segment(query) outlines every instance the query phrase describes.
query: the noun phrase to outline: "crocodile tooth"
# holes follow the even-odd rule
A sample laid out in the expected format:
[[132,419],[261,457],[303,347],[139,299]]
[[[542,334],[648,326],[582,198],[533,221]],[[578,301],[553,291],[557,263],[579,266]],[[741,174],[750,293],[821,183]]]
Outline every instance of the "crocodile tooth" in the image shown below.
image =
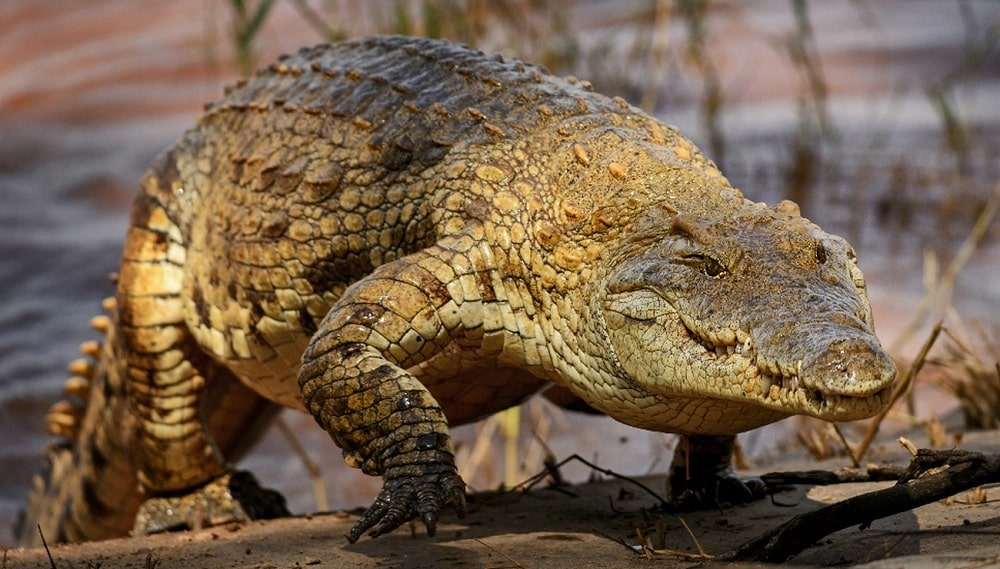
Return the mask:
[[715,352],[716,356],[721,357],[725,356],[725,348],[721,346],[715,346]]
[[726,347],[726,354],[728,355],[732,355],[734,354],[736,350],[734,345],[730,344],[729,343]]
[[749,341],[749,334],[741,329],[738,329],[735,331],[736,343],[744,344]]
[[764,393],[768,393],[772,384],[773,384],[772,377],[766,374],[762,374],[760,377],[761,386]]
[[799,389],[800,386],[799,377],[795,375],[792,375],[788,383],[788,386],[791,391],[795,391]]

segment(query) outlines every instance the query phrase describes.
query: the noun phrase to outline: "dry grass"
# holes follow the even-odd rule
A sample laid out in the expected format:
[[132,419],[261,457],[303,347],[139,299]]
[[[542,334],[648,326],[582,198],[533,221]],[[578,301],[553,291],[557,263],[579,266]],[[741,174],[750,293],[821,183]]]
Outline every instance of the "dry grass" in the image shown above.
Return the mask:
[[944,355],[939,360],[940,372],[935,378],[935,383],[953,395],[959,403],[968,429],[1000,429],[1000,328],[994,326],[988,329],[980,322],[975,323],[971,334],[957,321],[954,329],[950,330]]

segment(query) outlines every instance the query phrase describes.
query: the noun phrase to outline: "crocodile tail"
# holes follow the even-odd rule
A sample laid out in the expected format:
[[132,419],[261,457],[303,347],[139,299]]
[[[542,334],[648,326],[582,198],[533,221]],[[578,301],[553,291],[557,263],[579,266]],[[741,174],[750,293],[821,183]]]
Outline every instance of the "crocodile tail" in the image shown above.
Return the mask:
[[61,438],[46,449],[44,468],[34,479],[27,506],[15,531],[19,543],[24,546],[41,545],[43,536],[46,543],[98,540],[128,535],[143,497],[138,485],[127,447],[132,427],[126,407],[121,336],[115,325],[116,310],[114,298],[109,298],[104,303],[109,315],[96,317],[92,322],[93,327],[104,334],[104,342],[86,342],[80,348],[85,357],[70,364],[71,377],[66,383],[66,399],[54,404],[45,418],[49,432]]

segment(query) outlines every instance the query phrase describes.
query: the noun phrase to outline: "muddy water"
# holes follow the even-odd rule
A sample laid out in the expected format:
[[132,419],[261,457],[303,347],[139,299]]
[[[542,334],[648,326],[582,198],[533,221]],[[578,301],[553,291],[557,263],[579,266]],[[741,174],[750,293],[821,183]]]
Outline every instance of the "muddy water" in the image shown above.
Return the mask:
[[[65,363],[76,356],[76,345],[93,337],[86,324],[111,289],[107,276],[115,270],[132,190],[145,165],[194,121],[202,102],[213,98],[230,75],[224,3],[170,0],[137,7],[132,1],[88,0],[74,3],[7,0],[0,9],[0,439],[0,545],[11,542],[8,530],[36,468],[38,451],[49,439],[41,434],[43,410],[59,395]],[[849,236],[858,249],[869,280],[881,336],[891,344],[910,317],[922,293],[923,255],[928,249],[947,262],[980,210],[1000,169],[1000,57],[987,58],[954,97],[957,113],[971,134],[965,178],[956,183],[957,160],[948,151],[939,120],[923,89],[963,65],[972,38],[1000,20],[1000,4],[968,2],[972,17],[964,21],[957,3],[899,0],[875,3],[834,0],[813,5],[812,20],[829,90],[829,116],[838,136],[811,159],[819,165],[804,211],[827,230]],[[725,166],[730,179],[748,195],[770,202],[785,197],[791,142],[800,126],[797,111],[802,78],[777,48],[795,25],[786,1],[719,2],[708,21],[711,49],[728,100],[720,119],[727,137]],[[607,419],[581,421],[558,413],[540,415],[531,407],[524,422],[539,430],[550,429],[549,442],[558,457],[577,452],[627,474],[663,469],[669,457],[667,438],[622,427]],[[575,74],[595,78],[613,62],[634,60],[635,31],[627,24],[637,11],[610,0],[595,0],[574,5],[570,19],[581,54]],[[1000,324],[1000,249],[995,224],[958,282],[955,305],[962,316]],[[308,418],[288,413],[287,420],[322,467],[333,507],[351,507],[367,502],[378,484],[341,465],[338,452]],[[285,491],[297,512],[316,508],[307,475],[276,429],[245,463],[269,484]],[[697,105],[702,76],[687,63],[671,59],[659,90],[657,112],[707,147]],[[259,54],[265,58],[319,39],[293,11],[282,3],[263,34]],[[599,89],[636,100],[648,79],[648,64],[636,64]],[[501,461],[488,452],[474,486],[495,486]],[[748,436],[750,448],[771,448],[789,429],[780,427]],[[464,451],[475,458],[474,440],[478,426],[459,429]],[[658,41],[683,42],[684,26],[675,22]],[[370,32],[370,20],[358,17],[354,35]]]

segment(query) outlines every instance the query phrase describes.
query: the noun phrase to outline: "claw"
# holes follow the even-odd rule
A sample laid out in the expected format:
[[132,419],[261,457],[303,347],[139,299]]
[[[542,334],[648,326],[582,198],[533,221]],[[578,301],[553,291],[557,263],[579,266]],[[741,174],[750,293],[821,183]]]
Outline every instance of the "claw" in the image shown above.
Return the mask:
[[465,484],[455,472],[429,474],[416,478],[410,477],[387,480],[371,507],[363,513],[352,529],[347,538],[350,543],[355,543],[367,530],[370,537],[375,538],[390,532],[413,518],[419,518],[423,523],[429,536],[434,536],[436,532],[436,524],[442,509],[446,506],[452,506],[460,518],[465,516],[466,510],[464,491]]
[[707,480],[691,481],[682,482],[678,480],[671,480],[672,503],[682,510],[703,509],[717,507],[721,504],[745,504],[762,498],[766,495],[767,489],[766,485],[760,478],[752,477],[740,477],[730,470],[726,470]]
[[423,514],[422,520],[426,529],[428,537],[433,537],[436,532],[436,524],[438,516],[433,512],[427,512]]

